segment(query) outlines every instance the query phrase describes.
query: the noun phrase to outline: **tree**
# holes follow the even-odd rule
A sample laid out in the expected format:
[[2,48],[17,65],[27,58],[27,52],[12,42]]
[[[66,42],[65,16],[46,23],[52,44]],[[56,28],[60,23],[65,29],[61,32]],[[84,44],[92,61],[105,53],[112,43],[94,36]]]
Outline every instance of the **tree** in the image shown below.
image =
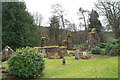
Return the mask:
[[51,6],[53,10],[52,12],[55,14],[57,15],[55,16],[58,16],[60,18],[62,25],[61,29],[64,29],[64,34],[66,37],[67,33],[65,29],[65,22],[63,21],[65,21],[64,17],[64,13],[65,13],[63,8],[61,4],[54,4]]
[[89,22],[90,22],[89,27],[90,32],[92,29],[92,28],[96,28],[96,31],[101,42],[103,42],[102,31],[102,25],[100,21],[98,20],[99,16],[99,14],[94,10],[92,10],[90,14],[88,15],[90,15]]
[[32,14],[35,21],[35,24],[39,26],[40,27],[43,19],[42,15],[38,12],[36,12],[32,13]]
[[7,46],[7,45],[14,49],[21,47],[28,46],[33,46],[37,45],[36,40],[35,34],[36,28],[36,27],[34,23],[33,17],[27,12],[25,3],[23,2],[5,2],[3,3],[2,4],[2,23],[3,23],[2,27],[3,25],[2,30],[2,41],[3,41],[2,43],[3,47]]
[[101,0],[99,0],[98,3],[95,4],[97,8],[101,13],[101,14],[105,16],[108,21],[108,22],[111,26],[114,34],[115,39],[116,38],[120,37],[119,33],[120,35],[120,1],[116,1],[106,0],[99,1]]
[[78,38],[79,38],[77,34],[77,28],[74,22],[69,22],[71,21],[66,20],[67,29],[69,33],[68,32],[68,36],[73,33],[74,33],[72,37],[73,39],[73,43],[77,44],[78,42]]
[[33,16],[35,24],[37,25],[36,35],[37,37],[37,44],[40,46],[41,43],[42,31],[43,28],[41,24],[43,20],[43,16],[38,12],[34,12],[30,14]]
[[80,19],[79,17],[80,21],[82,19],[84,21],[85,31],[85,35],[87,41],[87,31],[88,33],[87,28],[87,22],[85,14],[89,12],[88,11],[83,9],[83,8],[80,7],[79,10],[78,14],[80,15]]
[[57,16],[53,16],[50,20],[50,40],[52,41],[53,45],[59,45],[59,40],[60,42],[59,38],[60,34],[59,29],[60,25],[59,24],[59,20]]

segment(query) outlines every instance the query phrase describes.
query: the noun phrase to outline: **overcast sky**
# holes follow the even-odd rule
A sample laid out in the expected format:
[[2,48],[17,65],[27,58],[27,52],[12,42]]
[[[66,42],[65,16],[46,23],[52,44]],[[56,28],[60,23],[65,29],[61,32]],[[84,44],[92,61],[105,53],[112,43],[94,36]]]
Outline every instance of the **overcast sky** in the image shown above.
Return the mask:
[[90,11],[95,8],[94,3],[95,2],[98,0],[25,0],[26,5],[29,12],[33,13],[34,12],[40,12],[43,17],[43,20],[42,25],[44,26],[48,26],[49,24],[49,18],[50,18],[52,14],[51,12],[52,10],[51,11],[51,6],[52,4],[61,3],[66,12],[66,18],[67,18],[73,22],[77,25],[79,24],[79,18],[77,14],[78,9],[81,7],[84,9],[86,9]]

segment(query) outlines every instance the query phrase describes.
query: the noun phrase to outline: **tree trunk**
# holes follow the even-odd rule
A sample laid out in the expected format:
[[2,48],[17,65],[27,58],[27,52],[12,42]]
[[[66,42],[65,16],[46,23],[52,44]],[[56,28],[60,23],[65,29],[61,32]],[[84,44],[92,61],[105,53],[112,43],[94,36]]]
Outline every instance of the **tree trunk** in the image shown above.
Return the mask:
[[118,28],[114,28],[113,30],[114,36],[116,39],[119,38],[120,38],[120,29]]
[[85,40],[87,40],[87,35],[88,31],[87,33],[87,27],[86,20],[84,14],[85,13],[82,13],[84,22],[85,28]]
[[65,40],[67,37],[67,33],[65,29],[65,27],[63,15],[61,15],[62,25],[64,30]]

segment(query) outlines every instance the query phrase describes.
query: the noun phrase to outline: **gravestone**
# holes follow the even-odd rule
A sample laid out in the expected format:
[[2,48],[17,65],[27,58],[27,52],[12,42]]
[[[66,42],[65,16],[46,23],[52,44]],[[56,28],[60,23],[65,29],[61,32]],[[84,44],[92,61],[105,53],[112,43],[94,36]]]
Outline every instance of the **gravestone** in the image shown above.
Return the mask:
[[45,51],[46,53],[45,49],[42,49],[42,53],[45,58]]
[[79,59],[79,49],[78,49],[76,50],[75,51],[75,59]]
[[83,56],[88,56],[88,52],[86,51],[84,51],[83,54]]

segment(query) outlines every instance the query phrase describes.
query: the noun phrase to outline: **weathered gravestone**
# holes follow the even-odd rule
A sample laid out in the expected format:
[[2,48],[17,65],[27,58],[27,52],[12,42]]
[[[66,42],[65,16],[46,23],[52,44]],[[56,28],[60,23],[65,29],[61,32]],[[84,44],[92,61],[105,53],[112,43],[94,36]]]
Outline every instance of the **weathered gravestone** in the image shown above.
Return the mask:
[[75,52],[75,59],[79,59],[79,50],[78,48]]

